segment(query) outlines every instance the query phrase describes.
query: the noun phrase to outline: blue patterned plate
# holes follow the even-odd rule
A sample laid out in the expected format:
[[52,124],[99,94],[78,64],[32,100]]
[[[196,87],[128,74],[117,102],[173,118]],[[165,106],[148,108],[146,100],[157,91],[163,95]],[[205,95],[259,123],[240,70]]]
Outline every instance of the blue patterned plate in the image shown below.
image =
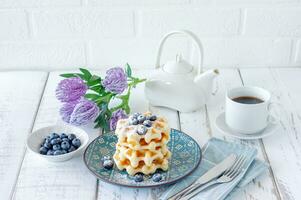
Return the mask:
[[160,182],[156,182],[152,181],[151,176],[144,176],[144,181],[138,183],[134,181],[133,177],[127,174],[125,170],[121,171],[115,167],[111,170],[104,169],[102,165],[101,158],[108,155],[112,157],[115,151],[115,145],[117,141],[117,138],[114,134],[108,133],[98,137],[92,142],[88,146],[84,154],[84,161],[89,170],[99,179],[109,183],[131,187],[152,187],[167,184],[171,184],[188,175],[199,165],[201,158],[201,151],[199,146],[194,139],[179,130],[171,129],[171,138],[168,144],[169,149],[172,153],[169,164],[169,168],[166,172],[160,171],[164,178]]

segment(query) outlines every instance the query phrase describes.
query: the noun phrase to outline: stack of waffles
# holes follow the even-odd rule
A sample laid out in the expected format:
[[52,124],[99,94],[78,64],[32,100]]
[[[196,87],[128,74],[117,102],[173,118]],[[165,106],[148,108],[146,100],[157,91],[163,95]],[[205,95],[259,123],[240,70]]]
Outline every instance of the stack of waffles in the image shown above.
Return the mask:
[[[119,120],[117,124],[115,133],[118,137],[118,141],[116,145],[116,151],[113,157],[116,165],[119,170],[125,169],[129,175],[134,175],[137,173],[142,173],[147,175],[154,173],[157,169],[168,170],[168,159],[170,158],[171,154],[167,147],[167,144],[170,138],[170,129],[166,119],[159,117],[152,121],[151,125],[145,129],[145,133],[142,134],[138,132],[139,126],[144,126],[138,123],[132,124],[130,116],[128,119],[123,119]],[[147,119],[151,114],[150,112],[143,114]]]

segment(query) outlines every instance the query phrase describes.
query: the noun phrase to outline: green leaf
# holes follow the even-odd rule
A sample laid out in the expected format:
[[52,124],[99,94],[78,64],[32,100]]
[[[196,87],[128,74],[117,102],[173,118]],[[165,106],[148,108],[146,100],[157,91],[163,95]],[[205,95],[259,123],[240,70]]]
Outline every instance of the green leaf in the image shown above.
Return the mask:
[[100,84],[101,82],[101,78],[99,76],[93,75],[87,82],[88,86],[93,86],[97,84]]
[[83,74],[84,80],[89,81],[91,79],[92,75],[88,70],[83,68],[79,68],[79,69]]
[[85,98],[86,98],[90,99],[95,100],[101,97],[97,94],[87,93],[89,94],[85,94]]
[[83,74],[79,74],[78,72],[77,76],[81,78],[82,80],[86,80],[84,75]]
[[96,123],[96,126],[95,124],[94,129],[99,128],[100,128],[100,124],[98,123]]
[[100,93],[101,93],[102,87],[101,85],[98,85],[94,86],[89,88],[89,89],[95,92]]
[[130,108],[128,104],[125,104],[124,106],[124,110],[128,115],[130,112]]
[[130,66],[127,62],[125,71],[128,77],[131,77],[132,75],[132,71]]
[[63,74],[60,74],[61,77],[69,78],[73,77],[77,77],[79,76],[75,73],[67,73]]

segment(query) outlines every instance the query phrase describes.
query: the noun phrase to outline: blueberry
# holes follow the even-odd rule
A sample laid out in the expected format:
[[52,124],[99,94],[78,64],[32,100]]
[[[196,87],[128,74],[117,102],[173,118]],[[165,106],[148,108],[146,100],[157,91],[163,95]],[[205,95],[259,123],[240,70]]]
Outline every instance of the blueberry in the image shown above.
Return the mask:
[[47,142],[46,142],[42,145],[45,147],[49,149],[53,148],[52,147],[52,144]]
[[132,116],[136,118],[140,115],[142,114],[140,113],[134,113]]
[[60,150],[55,150],[53,154],[54,155],[60,155],[64,153]]
[[137,116],[131,115],[130,117],[129,115],[129,120],[132,120],[137,119]]
[[135,118],[131,119],[129,121],[130,126],[131,125],[137,125],[139,123],[137,119]]
[[106,169],[112,169],[114,164],[115,163],[111,160],[104,160],[103,163],[103,167]]
[[143,115],[139,115],[137,118],[137,119],[139,123],[143,123],[144,119],[145,121],[145,116]]
[[146,134],[147,130],[147,128],[145,126],[141,125],[139,127],[138,125],[137,132],[139,135],[143,135]]
[[63,138],[62,141],[63,142],[68,142],[70,145],[71,141],[67,138]]
[[157,117],[156,115],[151,115],[149,118],[149,120],[154,121],[158,118]]
[[81,144],[81,141],[77,138],[76,138],[72,140],[72,145],[78,148]]
[[56,139],[52,139],[50,143],[53,145],[58,144],[60,143],[61,139],[59,138],[54,138]]
[[63,154],[69,153],[65,150],[61,150],[62,151],[62,155]]
[[54,151],[52,150],[48,150],[47,155],[53,155]]
[[45,138],[44,144],[45,143],[47,142],[48,143],[52,142],[51,141],[51,139],[49,138]]
[[75,147],[71,145],[69,149],[68,148],[68,152],[71,152],[76,150],[76,148]]
[[135,183],[136,182],[142,182],[144,180],[143,175],[144,174],[139,174],[141,173],[137,174],[134,176]]
[[61,146],[58,144],[54,144],[56,145],[52,145],[54,146],[52,147],[54,151],[59,150],[61,150]]
[[52,133],[51,132],[50,137],[51,140],[55,138],[58,138],[60,136],[56,133]]
[[109,160],[111,160],[111,157],[109,156],[103,156],[102,161]]
[[72,140],[76,138],[77,137],[73,134],[69,134],[68,137],[68,139],[72,141]]
[[158,182],[162,180],[162,175],[159,173],[155,173],[154,175],[153,173],[152,179],[154,182]]
[[69,137],[66,135],[68,134],[63,133],[60,135],[60,137],[61,139]]
[[145,120],[143,123],[143,125],[147,127],[151,127],[152,126],[152,122],[149,120]]
[[39,151],[40,153],[41,154],[46,155],[48,150],[46,147],[41,147]]
[[61,148],[64,150],[68,150],[70,147],[70,146],[69,142],[63,141],[61,144]]

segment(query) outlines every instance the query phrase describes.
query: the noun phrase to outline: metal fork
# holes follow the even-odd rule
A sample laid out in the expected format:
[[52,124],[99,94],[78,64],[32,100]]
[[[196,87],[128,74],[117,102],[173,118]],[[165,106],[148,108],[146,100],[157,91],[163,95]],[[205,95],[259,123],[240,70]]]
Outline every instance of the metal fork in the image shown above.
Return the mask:
[[209,187],[216,184],[226,183],[231,181],[239,175],[243,169],[246,161],[246,156],[242,155],[240,156],[239,156],[233,166],[227,170],[218,178],[204,185],[198,185],[188,191],[179,198],[177,199],[184,200],[188,200],[196,195],[200,192]]

